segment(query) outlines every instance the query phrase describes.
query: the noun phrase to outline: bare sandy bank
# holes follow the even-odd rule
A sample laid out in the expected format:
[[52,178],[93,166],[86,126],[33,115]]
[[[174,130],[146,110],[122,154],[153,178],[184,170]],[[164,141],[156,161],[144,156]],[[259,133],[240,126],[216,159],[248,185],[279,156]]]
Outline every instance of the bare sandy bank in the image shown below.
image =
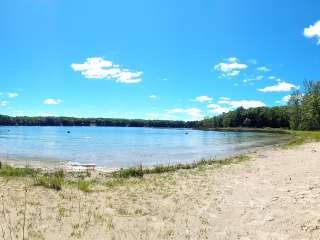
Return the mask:
[[[143,180],[133,179],[122,182],[117,181],[97,184],[90,193],[84,193],[71,186],[65,187],[60,191],[33,186],[30,179],[9,179],[0,178],[0,239],[22,239],[24,225],[26,239],[320,239],[320,143],[308,143],[292,149],[266,149],[250,154],[251,160],[237,164],[202,167],[195,169],[157,175],[146,175]],[[26,195],[24,190],[25,182],[28,188]]]

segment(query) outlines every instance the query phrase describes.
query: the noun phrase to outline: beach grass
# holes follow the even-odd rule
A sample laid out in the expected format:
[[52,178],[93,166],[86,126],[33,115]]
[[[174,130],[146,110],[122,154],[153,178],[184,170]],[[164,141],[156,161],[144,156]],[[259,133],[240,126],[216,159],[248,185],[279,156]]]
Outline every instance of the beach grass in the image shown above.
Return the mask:
[[307,142],[314,141],[320,141],[320,131],[286,131],[293,137],[288,142],[281,145],[282,148],[286,149],[295,147],[303,144]]
[[122,169],[121,169],[118,171],[113,172],[113,177],[121,178],[138,177],[142,178],[145,172],[144,171],[142,165],[141,165],[137,167],[133,167]]
[[311,140],[320,141],[320,131],[290,131],[290,132],[293,136],[298,137],[305,139]]
[[124,169],[121,169],[110,174],[108,176],[95,178],[86,173],[82,174],[78,173],[76,174],[71,172],[66,175],[64,171],[60,170],[45,172],[39,169],[35,169],[28,167],[16,167],[2,164],[0,170],[0,177],[30,177],[33,181],[33,186],[38,186],[59,191],[66,186],[76,188],[85,193],[92,192],[95,187],[99,185],[99,187],[103,186],[109,189],[130,185],[135,185],[139,183],[143,180],[145,175],[154,175],[175,172],[179,170],[184,170],[195,169],[204,170],[206,166],[212,165],[213,166],[219,167],[230,164],[243,162],[251,159],[246,155],[240,155],[235,157],[231,157],[224,160],[209,159],[207,160],[204,159],[190,163],[170,165],[159,165],[152,167],[144,167],[141,165]]
[[0,176],[5,177],[23,177],[35,175],[37,172],[38,171],[34,169],[29,167],[14,167],[7,164],[2,164],[1,162],[0,167]]
[[90,181],[83,180],[79,180],[78,183],[78,189],[83,192],[87,193],[92,191],[90,187],[91,183]]
[[38,174],[33,177],[35,187],[36,186],[44,186],[42,187],[53,189],[58,191],[62,189],[62,185],[64,184],[64,172],[61,170],[59,170],[54,172],[42,174]]
[[143,168],[143,166],[141,165],[137,167],[133,167],[125,169],[121,169],[113,173],[113,176],[117,178],[124,178],[137,177],[141,178],[146,174],[159,174],[178,171],[179,170],[188,170],[210,165],[214,165],[218,167],[221,166],[230,164],[234,164],[246,161],[250,159],[250,157],[246,155],[239,155],[237,156],[228,158],[223,160],[209,159],[208,160],[204,159],[190,163],[186,163],[162,165],[157,165],[153,167],[149,167]]

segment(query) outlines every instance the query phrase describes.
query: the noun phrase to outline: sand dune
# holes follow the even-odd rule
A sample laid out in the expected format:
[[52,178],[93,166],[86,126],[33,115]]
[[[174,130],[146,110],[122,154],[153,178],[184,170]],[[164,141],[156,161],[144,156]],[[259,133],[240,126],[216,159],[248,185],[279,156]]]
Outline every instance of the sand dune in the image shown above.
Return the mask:
[[[245,162],[218,167],[212,166],[166,174],[145,176],[143,180],[132,179],[125,182],[114,182],[107,184],[96,184],[93,192],[83,193],[70,186],[58,192],[53,190],[32,186],[32,180],[18,179],[7,180],[0,177],[0,193],[1,197],[0,214],[0,239],[22,239],[24,216],[26,239],[269,239],[320,239],[320,143],[309,143],[293,149],[269,149],[250,154],[251,159]],[[24,211],[25,195],[24,188],[27,182],[26,211]]]

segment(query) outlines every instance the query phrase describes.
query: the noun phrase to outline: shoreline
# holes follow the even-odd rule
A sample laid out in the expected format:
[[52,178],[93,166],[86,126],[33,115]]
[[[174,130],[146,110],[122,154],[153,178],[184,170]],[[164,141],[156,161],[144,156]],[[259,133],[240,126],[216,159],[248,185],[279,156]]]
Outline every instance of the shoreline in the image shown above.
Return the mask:
[[[142,166],[147,169],[151,169],[156,168],[162,166],[171,167],[179,165],[195,165],[202,161],[222,161],[229,158],[236,157],[240,155],[244,155],[267,148],[272,148],[281,145],[287,144],[291,141],[297,137],[291,132],[286,130],[282,130],[276,129],[266,129],[230,128],[228,129],[222,129],[218,130],[212,129],[195,129],[202,131],[212,131],[241,132],[256,132],[265,133],[286,134],[289,138],[282,139],[275,143],[271,143],[260,146],[251,146],[243,150],[236,152],[225,154],[221,156],[217,157],[217,154],[213,157],[197,159],[190,161],[186,162],[176,161],[169,161],[169,163],[150,165]],[[66,160],[53,159],[48,161],[41,157],[33,158],[35,157],[24,157],[0,156],[0,162],[8,164],[14,167],[29,167],[46,171],[61,170],[72,172],[72,168],[70,168],[70,164],[75,163],[84,164],[88,163],[75,162]],[[112,173],[121,170],[126,169],[135,168],[140,165],[138,164],[134,166],[122,167],[116,167],[96,166],[96,171],[103,173]],[[95,164],[94,162],[89,164]],[[78,171],[75,168],[74,171]]]
[[[49,171],[62,170],[66,172],[83,172],[88,171],[84,168],[80,169],[75,168],[73,170],[71,164],[77,164],[82,165],[82,163],[75,162],[69,161],[62,161],[58,160],[52,161],[43,161],[41,157],[37,160],[25,159],[21,158],[21,159],[8,157],[4,158],[0,156],[0,162],[14,167],[22,168],[26,167],[40,170],[45,171]],[[143,168],[151,171],[156,168],[161,167],[169,167],[193,165],[197,166],[203,162],[215,162],[224,161],[232,158],[236,158],[240,156],[251,154],[263,150],[276,148],[280,146],[288,143],[292,138],[281,141],[281,142],[263,146],[254,146],[240,152],[227,154],[224,156],[218,158],[214,157],[210,158],[204,158],[188,162],[180,162],[164,164],[159,164],[148,166],[144,166],[141,164]],[[134,169],[141,165],[135,165],[137,166],[119,167],[114,167],[96,166],[94,170],[89,170],[99,173],[107,173],[111,174],[121,170]]]
[[[0,195],[4,204],[5,218],[0,210],[0,224],[3,229],[6,239],[10,239],[10,230],[20,236],[22,232],[21,221],[25,214],[27,223],[26,234],[29,239],[96,239],[232,239],[320,239],[320,226],[317,213],[320,202],[320,186],[318,179],[320,172],[320,163],[317,158],[320,151],[320,142],[309,142],[298,146],[285,148],[282,146],[270,147],[248,154],[248,158],[226,161],[216,164],[201,165],[191,169],[166,172],[159,174],[146,174],[142,177],[132,177],[126,178],[101,176],[91,182],[86,182],[87,176],[81,176],[78,181],[69,182],[59,191],[41,186],[35,186],[31,178],[0,178]],[[25,198],[28,211],[24,213]]]

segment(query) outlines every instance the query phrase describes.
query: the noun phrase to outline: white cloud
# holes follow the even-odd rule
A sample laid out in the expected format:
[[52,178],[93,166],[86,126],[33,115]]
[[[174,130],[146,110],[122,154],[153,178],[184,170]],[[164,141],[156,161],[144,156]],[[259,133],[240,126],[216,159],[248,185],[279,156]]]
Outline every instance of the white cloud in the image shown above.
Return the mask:
[[222,104],[224,104],[229,105],[231,109],[235,109],[241,107],[245,108],[245,109],[258,107],[262,107],[266,106],[263,102],[254,100],[241,100],[235,101],[237,100],[232,100],[228,99],[230,100],[221,100],[217,103]]
[[257,76],[256,79],[257,80],[259,81],[263,79],[265,77],[261,75],[259,76]]
[[269,76],[268,78],[271,80],[276,79],[276,77],[274,76]]
[[172,116],[170,114],[166,113],[159,113],[149,112],[151,113],[146,113],[147,120],[148,119],[153,120],[157,119],[155,120],[171,120],[172,118]]
[[259,76],[248,78],[243,80],[243,83],[250,83],[250,85],[254,84],[250,82],[259,81],[261,80],[265,77],[263,75],[259,75]]
[[40,115],[42,117],[53,117],[58,115],[56,113],[46,112],[41,112]]
[[288,96],[285,96],[281,99],[285,102],[288,102],[290,99],[291,95],[286,95]]
[[257,60],[253,59],[249,59],[247,62],[250,64],[256,65],[257,64]]
[[[249,83],[257,80],[258,79],[252,78],[247,78],[249,79],[245,79],[244,78],[243,83]],[[251,84],[252,84],[253,83],[251,83]]]
[[16,93],[12,93],[14,92],[10,93],[12,92],[8,93],[7,92],[7,96],[10,98],[13,98],[18,96],[18,94]]
[[156,99],[157,97],[157,96],[153,94],[148,97],[151,99]]
[[63,101],[59,99],[55,99],[49,98],[47,100],[46,98],[43,102],[44,104],[51,105],[56,105],[61,103]]
[[195,101],[203,103],[204,102],[208,102],[212,101],[212,98],[207,96],[199,96],[195,98]]
[[207,108],[211,109],[209,111],[210,113],[219,114],[226,113],[230,111],[230,109],[219,106],[221,105],[215,104],[210,104],[206,106],[208,107]]
[[288,96],[284,96],[281,100],[276,101],[276,103],[282,104],[286,104],[290,99],[291,96],[290,95],[286,95]]
[[8,105],[8,101],[1,101],[0,104],[3,108],[4,107]]
[[241,71],[242,70],[246,69],[248,66],[245,64],[240,63],[238,59],[234,57],[232,57],[228,59],[228,62],[222,62],[214,66],[214,69],[220,72],[221,72],[221,76],[226,77],[234,77],[238,75]]
[[165,111],[169,114],[186,114],[192,118],[190,119],[196,120],[200,119],[204,117],[201,110],[197,108],[176,108],[172,109],[169,109]]
[[226,97],[221,97],[218,99],[223,100],[232,100],[230,98]]
[[75,71],[80,71],[82,75],[89,79],[113,79],[117,82],[129,84],[138,83],[142,81],[141,77],[143,73],[142,71],[131,71],[127,69],[121,69],[119,65],[114,64],[110,61],[104,59],[100,57],[94,57],[92,58],[87,58],[83,64],[71,64],[72,69]]
[[258,71],[267,72],[272,71],[270,69],[265,66],[262,66],[257,68]]
[[320,20],[318,21],[313,25],[310,25],[310,26],[304,29],[304,36],[308,38],[316,38],[318,40],[317,45],[320,45]]
[[293,84],[282,81],[279,81],[278,84],[272,86],[268,86],[264,88],[261,89],[257,89],[261,92],[267,93],[268,92],[288,92],[295,89],[299,89],[300,87]]

